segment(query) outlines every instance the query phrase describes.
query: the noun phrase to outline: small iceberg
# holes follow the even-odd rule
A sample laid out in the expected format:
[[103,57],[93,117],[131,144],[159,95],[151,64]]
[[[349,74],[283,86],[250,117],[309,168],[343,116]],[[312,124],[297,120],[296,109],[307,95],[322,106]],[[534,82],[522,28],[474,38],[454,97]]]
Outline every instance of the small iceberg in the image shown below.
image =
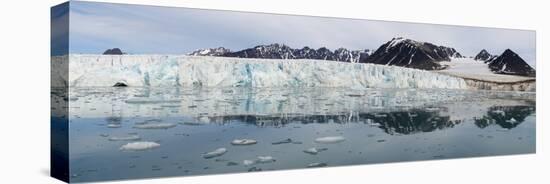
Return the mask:
[[256,163],[255,160],[244,160],[243,163],[246,167],[247,166],[252,165]]
[[331,136],[327,137],[323,137],[315,139],[315,142],[320,143],[337,143],[342,142],[346,140],[344,137],[340,136]]
[[328,150],[328,148],[319,148],[321,149],[314,148],[310,148],[303,151],[303,152],[308,154],[315,155],[319,153],[320,152]]
[[119,137],[115,136],[116,137],[111,137],[107,140],[112,141],[136,141],[142,139],[139,136],[135,135],[132,135],[128,136],[123,136]]
[[275,158],[274,158],[271,156],[258,156],[257,161],[257,163],[271,163],[276,161]]
[[134,126],[134,128],[143,129],[167,129],[172,128],[176,126],[176,124],[172,123],[149,123],[145,124],[141,124]]
[[231,144],[234,145],[252,145],[257,143],[257,141],[256,140],[248,139],[236,139],[232,141]]
[[272,143],[272,145],[276,145],[283,144],[292,143],[293,142],[292,139],[289,138],[287,139],[275,142]]
[[322,167],[324,167],[328,165],[325,163],[310,163],[312,164],[308,164],[307,168],[311,168]]
[[253,167],[251,168],[250,169],[249,167],[248,172],[253,172],[262,171],[262,169],[261,168]]
[[227,162],[226,166],[236,166],[239,164],[237,163],[232,161],[228,161],[230,162]]
[[143,141],[145,142],[136,142],[128,143],[120,147],[120,150],[127,151],[142,151],[156,148],[160,146],[161,145],[155,142],[149,142]]
[[108,124],[107,127],[110,128],[119,128],[122,126],[119,124]]
[[245,160],[243,161],[243,165],[248,166],[256,164],[262,164],[275,162],[277,160],[274,157],[270,156],[258,156],[256,159],[252,160]]
[[208,159],[221,156],[227,152],[227,149],[225,148],[219,148],[215,150],[210,152],[205,153],[201,156],[203,156],[203,158]]

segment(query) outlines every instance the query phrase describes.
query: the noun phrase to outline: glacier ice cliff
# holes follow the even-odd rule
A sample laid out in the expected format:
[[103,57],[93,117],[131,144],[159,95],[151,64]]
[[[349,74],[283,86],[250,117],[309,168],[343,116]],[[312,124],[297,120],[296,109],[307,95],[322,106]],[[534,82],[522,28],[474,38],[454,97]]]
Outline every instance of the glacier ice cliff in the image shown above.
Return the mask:
[[113,86],[118,83],[136,87],[149,86],[211,87],[341,87],[361,89],[366,88],[422,88],[459,89],[474,89],[508,91],[536,91],[536,80],[508,82],[501,83],[488,80],[475,79],[422,70],[393,66],[357,63],[350,63],[320,60],[298,59],[300,60],[235,58],[221,57],[173,55],[82,55],[73,54],[68,56],[58,56],[52,57],[52,87],[68,86],[73,87],[106,87]]
[[[57,83],[53,85],[76,87],[99,87],[112,86],[117,83],[123,83],[129,86],[170,86],[193,87],[234,87],[238,86],[257,87],[338,87],[361,88],[427,88],[468,89],[467,84],[463,79],[433,72],[400,67],[369,64],[362,64],[317,60],[287,60],[265,59],[252,59],[200,56],[160,55],[124,55],[120,56],[106,55],[81,55],[73,54],[68,56],[62,56],[58,58],[52,58],[52,62],[69,62],[69,75],[55,76]],[[52,67],[52,73],[63,73],[54,71],[64,67]]]
[[[201,56],[163,55],[82,55],[72,54],[67,56],[69,61],[69,76],[56,76],[57,85],[67,85],[71,87],[93,87],[112,86],[118,83],[123,83],[129,86],[170,86],[193,87],[330,87],[367,88],[433,88],[456,89],[468,89],[468,85],[464,79],[428,71],[392,66],[337,62],[333,61],[311,60],[251,59]],[[52,58],[52,62],[68,62],[61,58]],[[52,68],[53,74],[57,68]]]

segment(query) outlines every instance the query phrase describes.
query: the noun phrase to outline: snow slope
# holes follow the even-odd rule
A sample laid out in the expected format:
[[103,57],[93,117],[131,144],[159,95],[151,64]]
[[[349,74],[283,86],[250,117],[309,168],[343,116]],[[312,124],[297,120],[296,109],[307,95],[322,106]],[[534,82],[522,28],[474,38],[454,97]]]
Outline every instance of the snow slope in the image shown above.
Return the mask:
[[[468,89],[466,82],[461,78],[420,70],[400,67],[369,64],[362,64],[317,60],[296,60],[252,59],[202,56],[160,55],[69,55],[69,79],[61,78],[59,84],[66,84],[72,87],[112,86],[118,82],[123,82],[130,86],[150,86],[215,87],[245,86],[256,87],[338,87],[361,88],[429,88]],[[53,57],[52,62],[57,61]]]
[[527,77],[514,75],[496,74],[492,72],[489,68],[487,64],[482,61],[477,61],[471,58],[451,58],[451,62],[445,62],[441,64],[450,66],[443,70],[437,72],[441,73],[459,77],[484,81],[498,82],[505,83],[509,83],[525,81],[533,80],[536,78],[531,77]]

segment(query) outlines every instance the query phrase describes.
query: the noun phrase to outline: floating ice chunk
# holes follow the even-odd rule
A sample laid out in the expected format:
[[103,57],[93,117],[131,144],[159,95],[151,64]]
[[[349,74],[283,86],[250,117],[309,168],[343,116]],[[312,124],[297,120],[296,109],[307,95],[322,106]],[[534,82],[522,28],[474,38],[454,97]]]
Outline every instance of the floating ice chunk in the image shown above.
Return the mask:
[[312,164],[308,164],[307,168],[324,167],[328,165],[325,163],[310,163]]
[[274,158],[271,156],[258,156],[257,163],[269,163],[277,161],[274,159],[276,158]]
[[115,136],[116,137],[111,137],[107,140],[112,141],[136,141],[142,139],[139,136],[135,135],[132,135],[128,136],[123,136],[119,137]]
[[219,148],[215,150],[210,152],[205,153],[201,156],[203,156],[203,158],[208,159],[221,156],[222,155],[226,153],[227,151],[227,149],[225,148]]
[[253,172],[262,171],[262,169],[261,168],[253,167],[251,168],[250,169],[249,167],[248,172]]
[[256,140],[248,139],[236,139],[231,142],[232,145],[249,145],[256,144],[257,142]]
[[127,151],[140,151],[152,149],[156,148],[160,146],[161,145],[155,142],[149,142],[143,141],[145,142],[136,142],[128,143],[120,147],[120,150]]
[[230,161],[225,165],[228,166],[234,166],[238,165],[238,163],[231,161]]
[[141,124],[134,126],[134,128],[143,129],[167,129],[172,128],[176,126],[176,124],[172,123],[150,123],[146,124]]
[[271,143],[274,145],[283,144],[289,143],[292,143],[292,139],[289,138],[287,139],[275,142]]
[[320,143],[337,143],[345,141],[345,138],[341,136],[331,136],[329,137],[323,137],[315,139],[315,142]]
[[107,127],[110,128],[119,128],[122,126],[119,124],[108,124]]
[[256,163],[255,160],[244,160],[243,163],[243,165],[247,166],[252,165]]
[[258,156],[256,159],[252,160],[244,160],[243,163],[246,166],[248,166],[256,164],[262,164],[275,162],[277,160],[274,157],[270,156]]
[[313,155],[315,155],[322,151],[329,150],[326,148],[319,148],[321,149],[314,148],[310,148],[305,150],[302,152],[307,153]]

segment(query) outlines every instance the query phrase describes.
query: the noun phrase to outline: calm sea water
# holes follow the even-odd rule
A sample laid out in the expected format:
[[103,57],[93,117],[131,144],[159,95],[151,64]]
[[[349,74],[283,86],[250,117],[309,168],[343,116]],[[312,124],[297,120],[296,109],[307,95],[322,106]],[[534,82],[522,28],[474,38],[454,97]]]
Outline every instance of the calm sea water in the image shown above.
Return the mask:
[[[168,176],[181,176],[334,166],[393,162],[535,153],[535,93],[529,93],[447,90],[379,89],[295,88],[210,88],[194,89],[172,88],[74,88],[69,91],[70,131],[70,161],[71,181],[78,182]],[[233,145],[232,141],[237,139],[255,140],[257,144],[245,145]],[[204,154],[216,150],[226,150],[211,154],[217,157],[205,158]],[[326,143],[318,138],[332,139],[333,143]],[[139,150],[134,145],[151,145]],[[316,154],[311,152],[312,148],[318,150]]]

